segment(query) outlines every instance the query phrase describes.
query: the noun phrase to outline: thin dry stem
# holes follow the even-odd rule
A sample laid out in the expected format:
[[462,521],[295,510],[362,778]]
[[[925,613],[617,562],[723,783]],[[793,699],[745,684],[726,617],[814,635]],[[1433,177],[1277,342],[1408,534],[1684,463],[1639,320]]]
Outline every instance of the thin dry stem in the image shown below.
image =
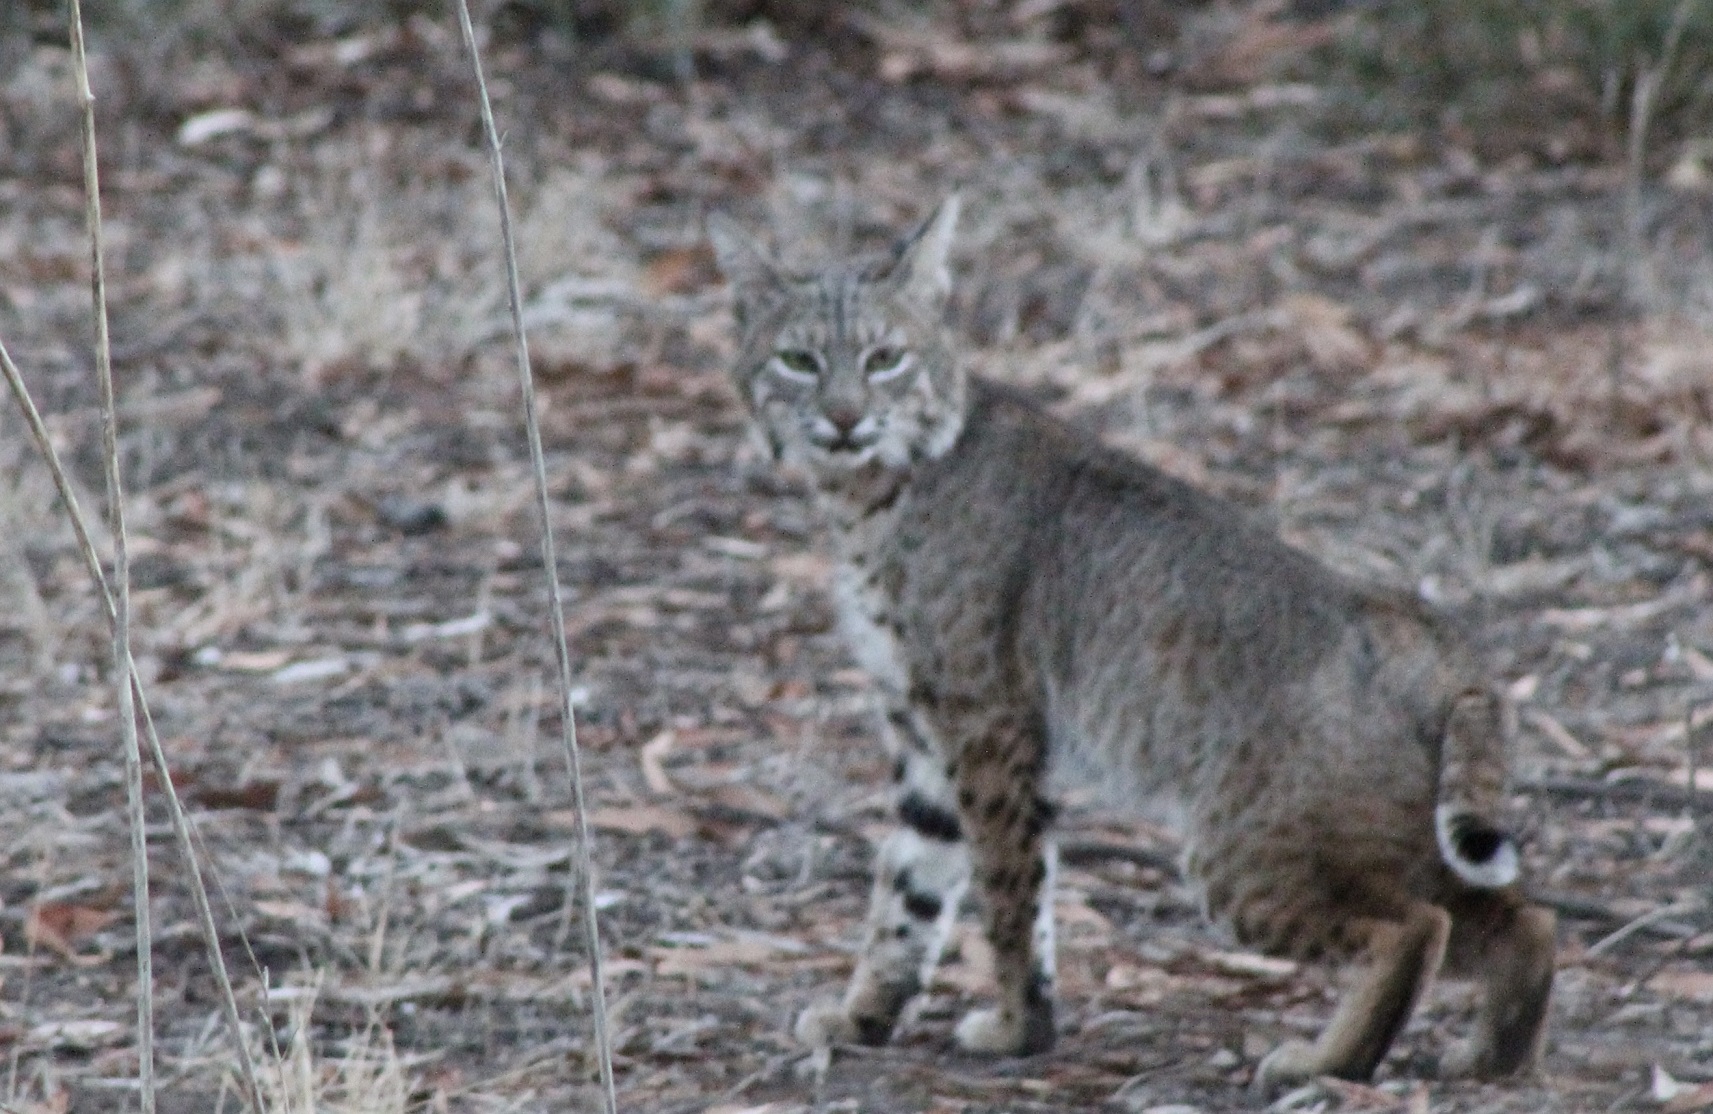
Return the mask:
[[155,1106],[154,1023],[149,871],[142,777],[132,679],[133,668],[130,643],[129,561],[117,440],[117,417],[111,369],[93,96],[89,80],[79,0],[70,0],[69,29],[80,112],[87,228],[90,246],[92,294],[96,341],[96,359],[101,396],[103,442],[109,521],[113,540],[115,593],[112,648],[127,791],[127,805],[132,847],[133,895],[137,954],[138,1074],[141,1114],[153,1114]]
[[[136,707],[157,779],[168,807],[169,818],[181,856],[187,865],[191,890],[206,951],[220,991],[221,1003],[236,1055],[244,1088],[253,1110],[261,1110],[254,1065],[244,1040],[235,996],[221,948],[205,882],[193,841],[194,833],[176,790],[136,665],[130,661],[130,680]],[[86,519],[38,410],[17,367],[0,338],[0,367],[66,510],[80,554],[112,624],[117,624],[117,605],[104,574]],[[238,930],[247,951],[250,946],[240,925]]]
[[1676,9],[1658,58],[1653,65],[1638,64],[1631,100],[1626,150],[1623,206],[1624,230],[1624,257],[1616,271],[1619,286],[1618,309],[1612,325],[1607,361],[1610,425],[1616,430],[1621,418],[1625,346],[1624,329],[1632,315],[1640,317],[1645,294],[1638,279],[1646,262],[1644,251],[1645,232],[1642,208],[1642,191],[1647,149],[1647,140],[1658,106],[1659,95],[1672,68],[1686,27],[1699,0],[1681,0]]
[[564,621],[546,471],[525,328],[515,248],[499,134],[495,124],[467,0],[458,0],[457,8],[461,33],[471,60],[489,153],[500,223],[521,394],[540,516],[543,565],[546,575],[553,640],[557,661],[563,740],[578,826],[578,855],[584,928],[590,969],[595,1039],[606,1114],[617,1113],[598,918],[595,903],[591,842],[576,732],[569,647]]

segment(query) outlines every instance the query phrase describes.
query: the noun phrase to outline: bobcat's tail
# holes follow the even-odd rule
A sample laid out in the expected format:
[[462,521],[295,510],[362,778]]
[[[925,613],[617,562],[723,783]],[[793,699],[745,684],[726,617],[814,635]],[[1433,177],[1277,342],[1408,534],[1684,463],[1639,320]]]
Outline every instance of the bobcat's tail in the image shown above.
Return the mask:
[[1438,846],[1443,860],[1467,885],[1483,888],[1501,888],[1517,880],[1520,858],[1514,838],[1499,824],[1507,773],[1501,703],[1495,694],[1472,689],[1455,698],[1443,737],[1435,823]]

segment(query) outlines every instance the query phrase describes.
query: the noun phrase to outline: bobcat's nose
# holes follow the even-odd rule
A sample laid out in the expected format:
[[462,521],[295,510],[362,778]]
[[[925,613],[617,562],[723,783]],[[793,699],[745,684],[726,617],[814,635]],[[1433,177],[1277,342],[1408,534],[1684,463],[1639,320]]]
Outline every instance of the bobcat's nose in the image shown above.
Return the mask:
[[828,404],[811,424],[810,439],[821,448],[834,452],[862,450],[874,442],[878,434],[877,423],[858,406]]
[[832,402],[823,407],[823,415],[836,431],[841,439],[848,438],[853,430],[864,416],[862,407],[854,402]]

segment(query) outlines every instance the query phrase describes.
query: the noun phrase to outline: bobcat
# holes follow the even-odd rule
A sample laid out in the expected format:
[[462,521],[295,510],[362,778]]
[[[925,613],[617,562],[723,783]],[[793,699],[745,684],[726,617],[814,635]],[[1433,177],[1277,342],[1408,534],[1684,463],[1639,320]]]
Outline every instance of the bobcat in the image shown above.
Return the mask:
[[1519,895],[1517,845],[1497,822],[1506,780],[1504,709],[1450,624],[1413,597],[1357,584],[1283,543],[1230,506],[1064,426],[1017,392],[965,374],[943,322],[956,196],[886,255],[788,272],[729,221],[714,215],[708,229],[721,269],[734,286],[739,342],[734,381],[773,457],[806,470],[836,554],[834,595],[843,635],[882,693],[882,727],[895,761],[900,826],[880,847],[862,956],[842,1002],[809,1008],[796,1027],[806,1044],[883,1043],[933,970],[973,876],[994,958],[998,1005],[962,1018],[955,1039],[965,1050],[1027,1056],[1054,1044],[1053,848],[1047,785],[1076,777],[1179,834],[1183,867],[1209,917],[1245,945],[1284,957],[1353,961],[1353,982],[1317,1041],[1288,1040],[1261,1060],[1254,1081],[1262,1090],[1320,1075],[1369,1079],[1440,966],[1481,978],[1485,994],[1473,1036],[1441,1059],[1443,1074],[1497,1077],[1532,1069],[1539,1057],[1554,966],[1554,915]]

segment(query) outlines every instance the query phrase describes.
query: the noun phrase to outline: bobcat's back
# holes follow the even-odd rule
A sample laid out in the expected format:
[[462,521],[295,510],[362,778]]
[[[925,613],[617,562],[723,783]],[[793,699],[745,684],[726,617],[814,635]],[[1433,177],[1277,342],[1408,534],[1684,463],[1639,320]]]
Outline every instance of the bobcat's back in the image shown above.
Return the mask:
[[[1226,505],[1130,458],[1088,443],[1016,393],[976,379],[963,433],[950,453],[920,465],[870,563],[895,593],[902,671],[916,678],[918,700],[997,667],[1007,688],[1028,694],[1045,724],[1046,766],[1055,776],[1097,786],[1111,804],[1138,809],[1179,830],[1190,875],[1206,882],[1211,914],[1226,918],[1248,872],[1275,874],[1293,864],[1349,880],[1402,879],[1425,897],[1437,891],[1444,875],[1434,833],[1444,735],[1457,698],[1482,687],[1473,663],[1445,623],[1412,598],[1353,584],[1285,545]],[[1465,758],[1471,768],[1504,770],[1497,721]],[[1313,951],[1322,941],[1254,940],[1277,949]]]

